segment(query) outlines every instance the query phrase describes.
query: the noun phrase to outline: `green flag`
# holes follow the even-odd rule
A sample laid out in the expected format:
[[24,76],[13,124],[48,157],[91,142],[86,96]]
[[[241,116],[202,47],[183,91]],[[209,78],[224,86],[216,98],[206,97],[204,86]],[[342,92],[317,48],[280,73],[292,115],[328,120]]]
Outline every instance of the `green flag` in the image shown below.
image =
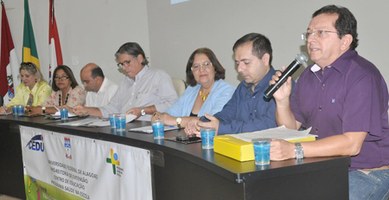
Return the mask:
[[40,67],[38,55],[36,46],[35,41],[33,29],[30,16],[28,0],[24,0],[24,7],[25,11],[24,18],[24,26],[23,47],[23,53],[22,58],[23,56],[23,62],[31,62],[35,64],[38,68],[39,69]]

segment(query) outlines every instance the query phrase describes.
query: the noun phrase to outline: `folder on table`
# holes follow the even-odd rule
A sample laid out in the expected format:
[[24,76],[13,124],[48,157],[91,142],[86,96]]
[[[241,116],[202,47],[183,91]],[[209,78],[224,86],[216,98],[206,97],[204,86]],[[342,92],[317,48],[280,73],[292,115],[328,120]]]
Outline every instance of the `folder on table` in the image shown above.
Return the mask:
[[310,129],[300,131],[288,129],[283,126],[281,127],[246,133],[224,135],[216,136],[214,140],[214,152],[230,157],[239,161],[245,161],[254,160],[254,155],[253,146],[252,142],[258,139],[263,138],[278,139],[282,139],[286,140],[290,142],[302,142],[315,141],[317,136],[315,135],[309,134]]

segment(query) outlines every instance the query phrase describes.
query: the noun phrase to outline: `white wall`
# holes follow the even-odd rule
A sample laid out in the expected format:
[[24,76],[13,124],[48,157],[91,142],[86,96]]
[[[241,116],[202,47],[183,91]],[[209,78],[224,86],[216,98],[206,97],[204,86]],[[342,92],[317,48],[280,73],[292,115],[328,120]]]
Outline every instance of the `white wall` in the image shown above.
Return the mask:
[[338,0],[334,1],[322,0],[298,0],[294,1],[286,0],[267,1],[269,0],[193,0],[173,6],[169,4],[170,0],[148,0],[149,25],[150,29],[150,46],[154,65],[166,67],[171,76],[185,78],[185,70],[187,59],[194,49],[205,46],[213,50],[227,70],[226,79],[232,83],[238,84],[232,56],[232,47],[235,41],[246,33],[253,32],[263,33],[271,40],[274,53],[273,64],[276,69],[289,64],[304,44],[300,37],[301,33],[305,31],[314,11],[325,5],[335,4],[347,7],[353,12],[358,21],[358,28],[360,44],[357,50],[360,54],[377,65],[388,82],[389,80],[389,58],[388,53],[389,39],[389,27],[387,21],[389,17],[389,2],[384,0],[370,1],[361,0],[345,1]]
[[[106,75],[115,81],[119,83],[123,76],[118,72],[114,58],[114,54],[123,43],[130,41],[135,41],[139,43],[146,52],[150,52],[149,43],[149,38],[148,23],[146,1],[141,0],[55,0],[55,13],[61,41],[64,63],[70,67],[79,81],[79,71],[87,62],[95,62],[102,67]],[[42,72],[47,78],[48,74],[47,70],[49,61],[48,42],[48,15],[49,0],[29,0],[30,11],[40,63],[42,68]],[[19,61],[21,61],[23,37],[24,11],[24,0],[3,0],[5,5],[10,27]]]
[[[313,12],[324,5],[331,4],[338,4],[348,7],[354,14],[358,21],[360,45],[357,49],[361,55],[375,63],[389,82],[389,70],[386,66],[389,61],[388,51],[389,41],[389,27],[387,23],[389,16],[389,2],[382,0],[371,1],[359,0],[348,1],[308,0],[298,0],[294,1],[286,0],[269,1],[261,0],[193,0],[170,6],[170,0],[55,0],[56,16],[63,50],[64,62],[72,68],[78,78],[78,74],[81,67],[88,62],[94,61],[101,66],[108,77],[119,83],[123,76],[117,72],[113,54],[122,43],[129,41],[136,41],[143,47],[150,60],[151,66],[165,69],[173,77],[185,78],[185,68],[188,57],[194,49],[206,46],[213,50],[227,70],[227,80],[234,84],[238,83],[232,56],[232,46],[237,39],[249,32],[257,32],[265,34],[272,42],[274,53],[273,65],[277,69],[290,63],[304,43],[300,39],[300,34],[305,31]],[[43,73],[47,75],[48,57],[48,0],[29,0],[31,16]],[[24,16],[24,0],[3,0],[7,9],[7,13],[17,53],[21,60],[21,56]]]

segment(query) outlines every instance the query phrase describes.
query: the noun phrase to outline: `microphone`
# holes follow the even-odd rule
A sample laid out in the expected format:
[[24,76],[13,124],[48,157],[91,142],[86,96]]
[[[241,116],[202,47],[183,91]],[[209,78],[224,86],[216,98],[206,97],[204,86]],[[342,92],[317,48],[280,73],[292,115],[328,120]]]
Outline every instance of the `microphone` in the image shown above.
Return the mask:
[[273,95],[279,88],[285,82],[289,76],[293,75],[293,73],[297,71],[301,64],[305,66],[307,65],[307,60],[308,60],[305,54],[300,53],[299,55],[298,53],[294,61],[284,70],[276,83],[269,86],[264,93],[264,97],[266,101],[269,101],[273,96]]

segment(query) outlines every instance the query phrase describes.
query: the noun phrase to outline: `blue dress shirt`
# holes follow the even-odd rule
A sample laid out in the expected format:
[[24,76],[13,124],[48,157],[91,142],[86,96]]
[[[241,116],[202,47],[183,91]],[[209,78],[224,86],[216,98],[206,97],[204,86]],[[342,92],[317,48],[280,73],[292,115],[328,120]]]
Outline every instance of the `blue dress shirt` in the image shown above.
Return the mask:
[[220,120],[218,134],[229,134],[256,131],[276,127],[275,114],[275,103],[273,99],[268,102],[264,100],[263,95],[268,86],[272,76],[276,71],[271,67],[269,71],[261,81],[256,86],[253,93],[251,90],[251,86],[243,81],[239,84],[232,97],[223,108],[223,109],[214,116]]

